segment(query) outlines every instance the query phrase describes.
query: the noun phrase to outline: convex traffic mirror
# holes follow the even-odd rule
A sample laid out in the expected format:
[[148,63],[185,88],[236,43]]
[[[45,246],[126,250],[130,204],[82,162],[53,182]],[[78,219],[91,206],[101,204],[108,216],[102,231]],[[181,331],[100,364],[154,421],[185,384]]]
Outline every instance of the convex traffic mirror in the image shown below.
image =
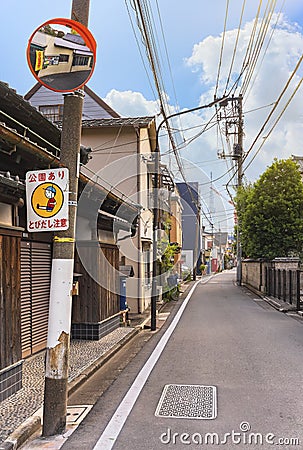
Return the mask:
[[95,64],[96,54],[96,43],[90,31],[83,25],[71,19],[56,18],[45,22],[34,31],[29,40],[27,50],[27,58],[30,69],[36,79],[43,85],[52,90],[62,92],[69,92],[80,88],[87,83],[93,72]]

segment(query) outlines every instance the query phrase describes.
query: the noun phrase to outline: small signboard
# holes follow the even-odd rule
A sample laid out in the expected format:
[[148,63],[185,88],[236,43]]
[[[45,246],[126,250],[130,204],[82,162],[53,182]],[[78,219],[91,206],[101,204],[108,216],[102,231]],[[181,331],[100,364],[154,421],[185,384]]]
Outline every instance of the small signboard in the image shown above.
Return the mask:
[[59,231],[69,229],[68,212],[69,182],[69,172],[67,168],[58,168],[60,169],[38,170],[27,172],[26,177],[27,218],[27,228],[28,232]]

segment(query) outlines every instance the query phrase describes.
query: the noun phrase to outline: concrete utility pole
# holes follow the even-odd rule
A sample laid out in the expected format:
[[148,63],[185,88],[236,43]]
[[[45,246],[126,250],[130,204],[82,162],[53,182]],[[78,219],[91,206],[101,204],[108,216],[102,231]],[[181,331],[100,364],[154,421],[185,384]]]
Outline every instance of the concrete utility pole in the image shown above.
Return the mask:
[[[230,157],[234,160],[236,160],[237,186],[237,190],[242,186],[243,170],[243,104],[243,98],[240,93],[239,97],[227,97],[223,103],[222,101],[220,106],[227,107],[230,101],[232,105],[231,110],[231,114],[227,114],[225,117],[221,115],[219,116],[219,120],[225,120],[225,130],[226,136],[231,135],[235,135],[235,142],[233,152],[231,155],[222,154],[221,157]],[[238,285],[241,285],[242,281],[242,257],[241,234],[241,224],[238,217],[237,232],[237,273],[236,280]]]
[[[61,231],[54,237],[49,315],[48,336],[46,359],[43,422],[42,436],[49,436],[64,432],[66,425],[69,357],[73,275],[76,219],[79,170],[80,166],[80,146],[84,92],[79,90],[64,96],[64,108],[61,141],[60,161],[62,166],[69,169],[69,230]],[[87,26],[88,22],[90,0],[73,0],[71,18]]]
[[158,126],[156,137],[155,162],[154,178],[153,199],[153,246],[152,259],[153,257],[152,266],[152,286],[151,309],[151,331],[156,331],[156,316],[157,286],[157,255],[158,233],[159,212],[158,197],[159,191],[158,193],[160,182],[160,152],[158,138],[158,132],[159,128]]
[[151,331],[156,331],[156,311],[157,289],[157,245],[159,213],[158,208],[158,200],[159,178],[160,149],[159,146],[159,133],[162,125],[170,119],[174,117],[208,108],[213,106],[226,100],[226,97],[221,99],[216,99],[212,102],[208,104],[176,113],[170,115],[164,118],[159,124],[156,131],[155,161],[154,180],[153,203],[153,246],[152,283],[151,310]]
[[[200,216],[201,212],[200,214],[199,195],[198,197],[198,201],[196,215],[196,220],[195,241],[195,245],[193,255],[194,255],[193,260],[194,258],[193,273],[193,279],[195,282],[197,274],[199,268],[198,267],[198,263],[200,255],[200,252],[198,255],[198,248],[200,248],[201,234],[201,226],[200,222],[201,222]],[[201,248],[200,251],[201,253]]]
[[[238,142],[237,165],[237,173],[238,177],[237,186],[237,190],[242,186],[243,170],[243,109],[242,104],[243,98],[241,94],[238,99],[239,126],[238,127]],[[237,284],[241,287],[242,279],[242,256],[241,233],[241,222],[238,216],[237,233]]]

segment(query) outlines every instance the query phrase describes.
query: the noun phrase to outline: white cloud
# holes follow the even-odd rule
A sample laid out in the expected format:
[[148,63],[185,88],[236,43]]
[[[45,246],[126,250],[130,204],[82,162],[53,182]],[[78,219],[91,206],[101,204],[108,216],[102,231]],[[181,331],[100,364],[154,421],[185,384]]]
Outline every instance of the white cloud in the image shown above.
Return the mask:
[[[246,150],[251,146],[273,106],[262,109],[259,109],[276,101],[285,86],[299,59],[303,52],[303,37],[296,24],[288,23],[285,17],[281,16],[277,27],[274,32],[267,52],[261,65],[257,65],[244,99],[245,138],[244,145]],[[265,144],[250,167],[248,174],[253,178],[258,177],[272,161],[275,156],[279,158],[286,158],[293,154],[303,153],[300,147],[303,137],[303,127],[300,122],[302,117],[302,89],[300,88]],[[222,36],[209,36],[193,47],[192,55],[186,60],[189,67],[200,74],[201,82],[206,88],[201,97],[201,103],[210,98],[214,93],[217,80],[218,66],[222,40]],[[218,96],[223,94],[230,67],[237,30],[226,31],[224,52],[222,60]],[[302,69],[301,74],[295,76],[293,80],[268,124],[250,153],[252,157],[273,125],[278,116],[289,100],[302,75]],[[254,22],[246,23],[241,31],[232,78],[236,79],[239,75]],[[216,136],[207,136],[208,143],[215,145]],[[263,57],[261,52],[260,62]],[[247,113],[253,110],[257,111]]]
[[[290,23],[281,15],[266,54],[261,65],[257,65],[244,99],[244,151],[248,150],[257,136],[286,83],[303,51],[303,36],[296,24]],[[275,157],[286,158],[293,154],[302,154],[301,144],[303,140],[302,109],[302,89],[300,89],[287,108],[281,119],[258,153],[247,172],[248,179],[254,180],[270,165]],[[193,47],[192,54],[186,59],[187,67],[194,72],[200,81],[202,93],[200,99],[200,105],[212,102],[217,78],[218,65],[222,39],[222,35],[207,37]],[[217,151],[222,151],[222,142],[216,127],[212,127],[209,131],[196,138],[187,147],[183,147],[180,151],[182,156],[194,162],[204,162],[203,167],[208,176],[212,172],[214,180],[228,170],[229,159],[225,163],[217,157]],[[123,116],[157,115],[159,111],[158,102],[147,100],[140,92],[111,90],[106,96],[105,101]],[[204,125],[214,112],[214,108],[184,115],[174,122],[174,128],[190,129],[177,137],[179,146],[184,136],[186,143],[203,129]],[[218,96],[222,95],[229,71],[237,33],[235,29],[226,32],[224,51],[220,75],[220,84],[218,92]],[[243,62],[254,22],[247,22],[241,31],[234,66],[233,81],[238,77]],[[270,129],[289,99],[302,74],[302,69],[300,74],[296,75],[286,94],[282,98],[279,106],[252,149],[248,162],[263,142],[264,136],[268,135]],[[169,144],[161,140],[161,147],[163,153],[169,150]],[[218,183],[223,184],[229,179],[222,178]],[[208,166],[206,161],[211,161]]]
[[121,92],[113,89],[106,95],[105,102],[107,103],[116,111],[122,116],[126,117],[149,116],[153,116],[159,114],[159,107],[158,102],[146,100],[142,94],[138,92],[129,91],[125,91]]

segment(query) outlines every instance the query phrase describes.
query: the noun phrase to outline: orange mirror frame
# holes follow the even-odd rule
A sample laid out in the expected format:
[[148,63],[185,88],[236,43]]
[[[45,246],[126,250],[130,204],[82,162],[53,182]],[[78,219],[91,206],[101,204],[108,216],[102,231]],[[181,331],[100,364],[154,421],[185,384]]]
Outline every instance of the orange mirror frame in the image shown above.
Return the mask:
[[[58,92],[70,92],[79,89],[85,85],[92,75],[95,66],[96,56],[96,42],[92,34],[85,26],[78,22],[70,19],[60,18],[56,18],[45,22],[34,31],[29,39],[27,50],[27,60],[30,70],[37,81],[49,89]],[[55,25],[60,26],[56,29]]]

